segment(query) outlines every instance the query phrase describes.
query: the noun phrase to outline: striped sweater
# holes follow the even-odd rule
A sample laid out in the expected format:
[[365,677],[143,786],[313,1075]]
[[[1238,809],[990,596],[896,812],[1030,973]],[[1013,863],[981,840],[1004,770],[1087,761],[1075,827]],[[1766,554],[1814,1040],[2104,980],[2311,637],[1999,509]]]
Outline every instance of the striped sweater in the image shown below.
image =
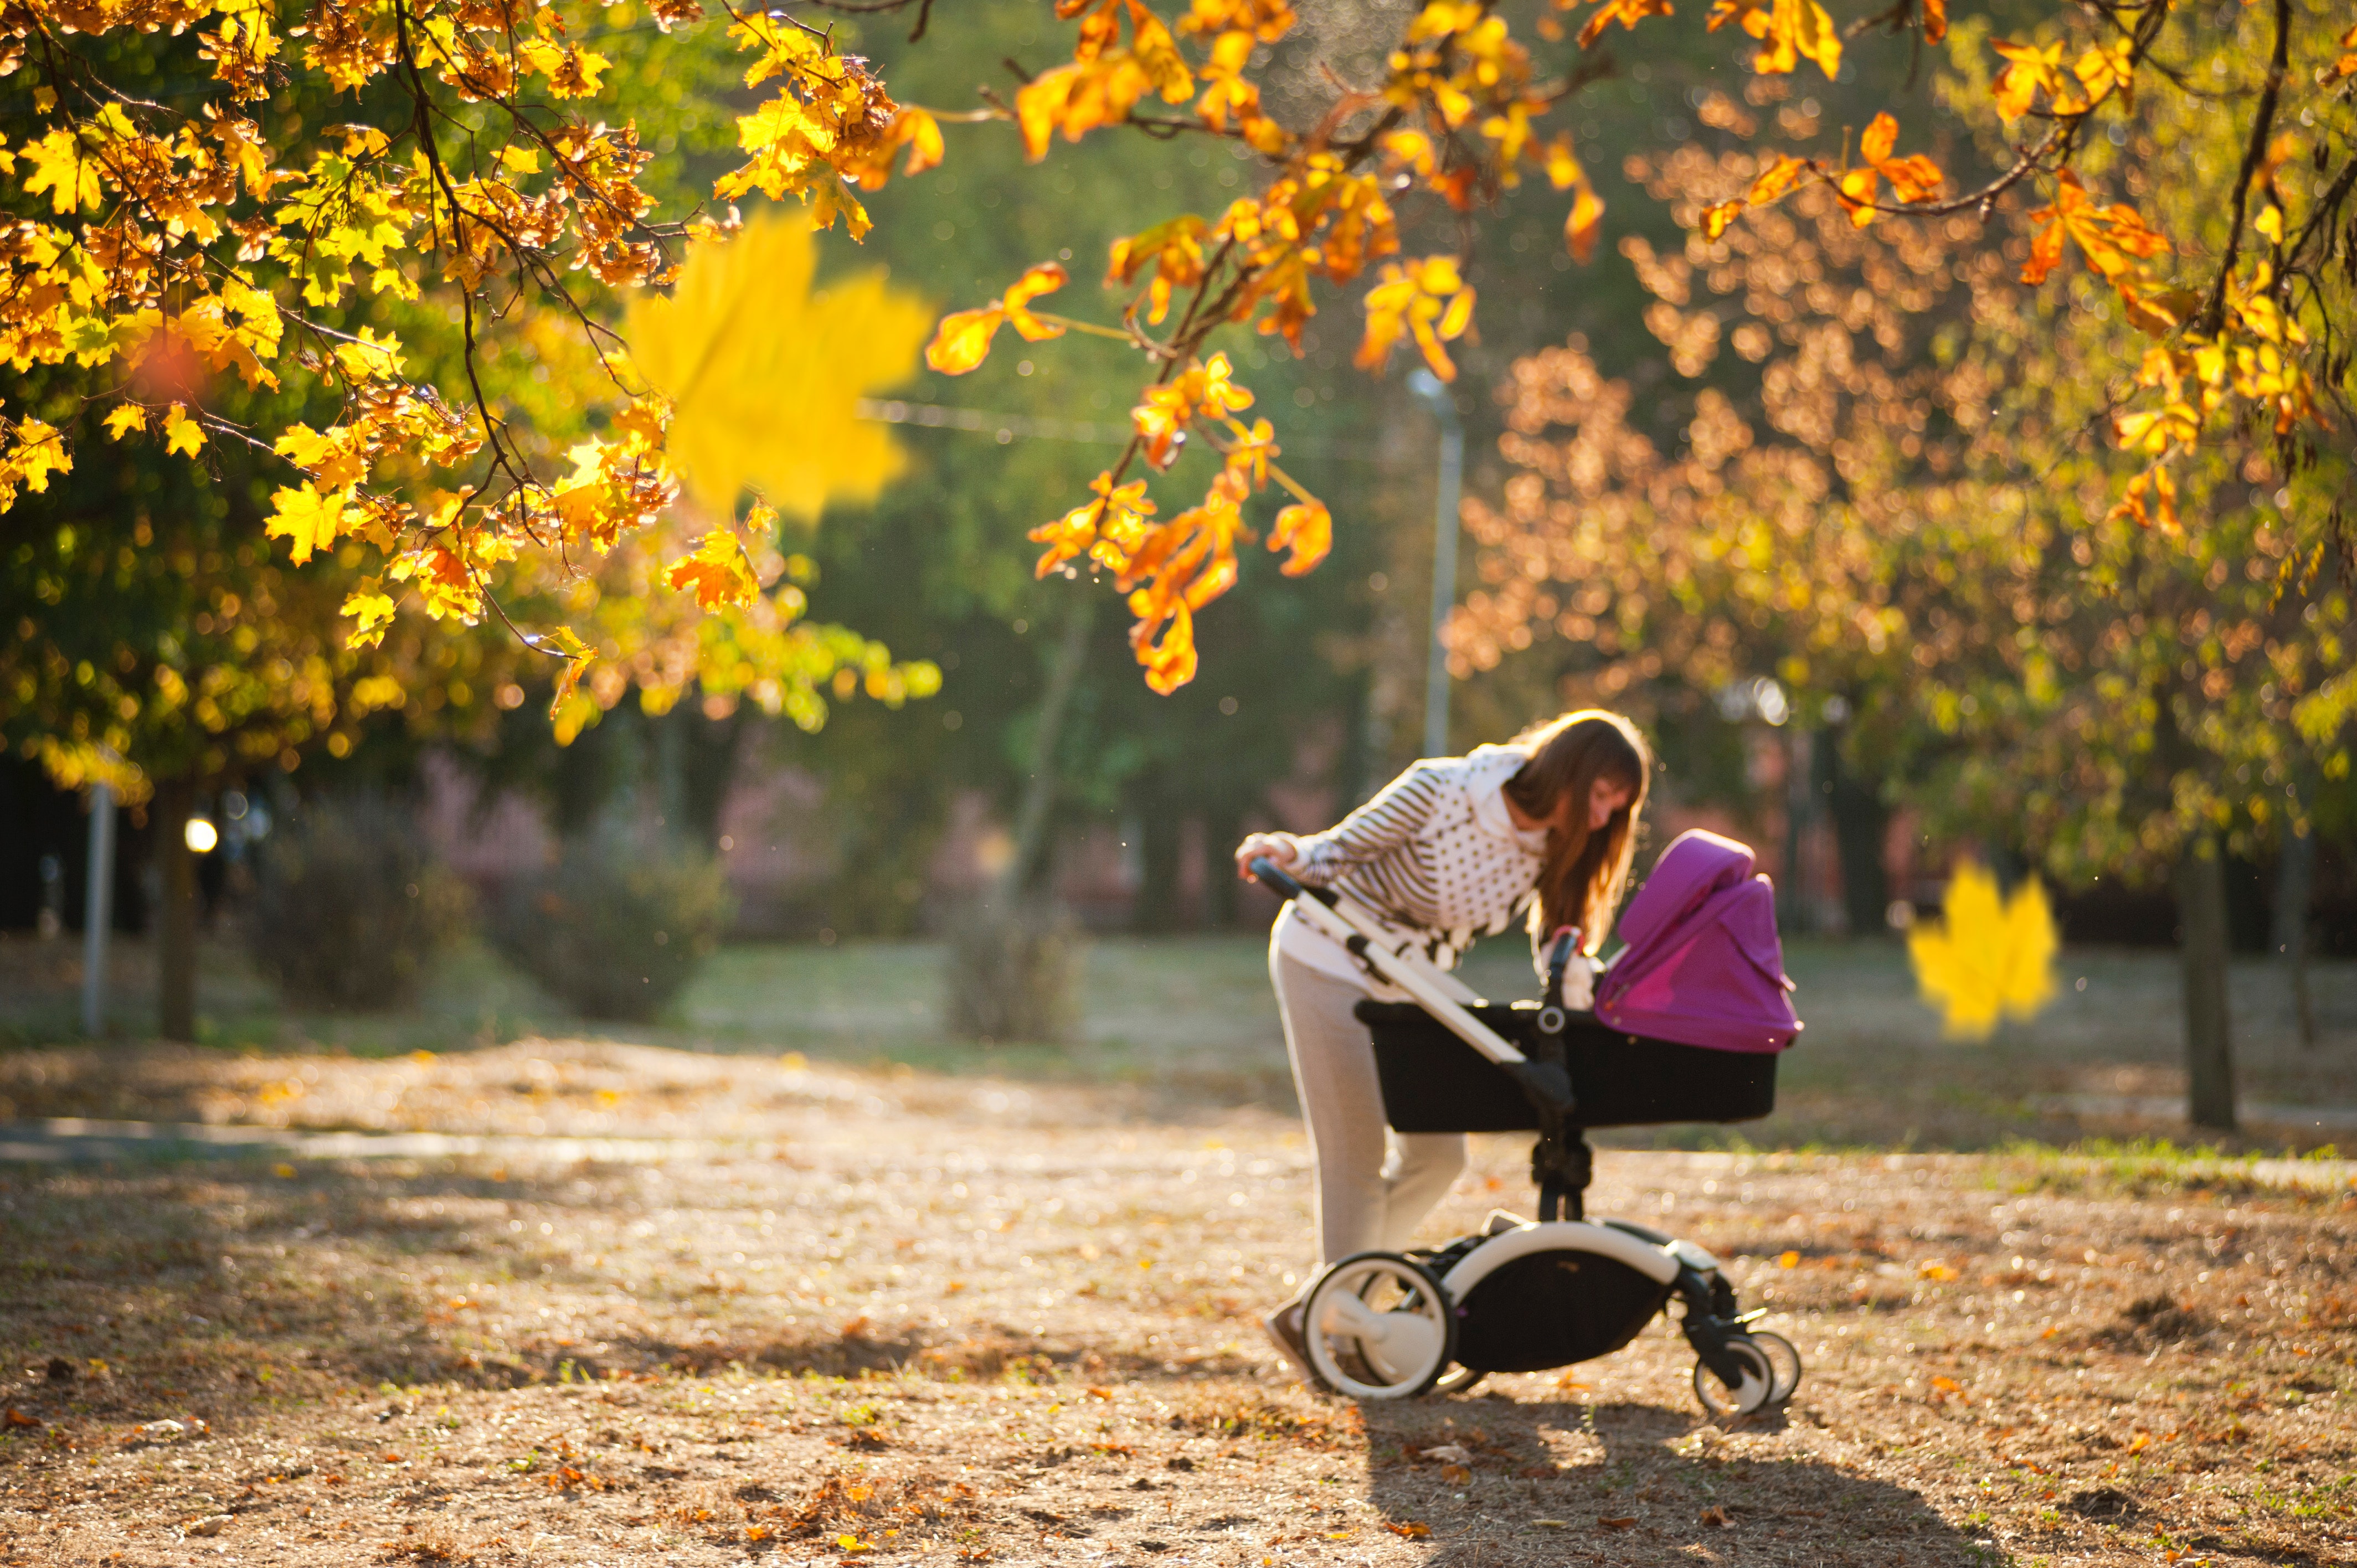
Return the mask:
[[[1293,873],[1305,885],[1334,886],[1383,918],[1394,939],[1383,944],[1399,952],[1413,947],[1444,968],[1453,967],[1476,937],[1503,933],[1527,910],[1544,860],[1545,831],[1515,828],[1501,790],[1528,759],[1519,748],[1486,745],[1465,757],[1420,760],[1332,830],[1296,840],[1301,857]],[[1301,920],[1288,918],[1278,938],[1282,950],[1320,970],[1365,982],[1354,961]]]

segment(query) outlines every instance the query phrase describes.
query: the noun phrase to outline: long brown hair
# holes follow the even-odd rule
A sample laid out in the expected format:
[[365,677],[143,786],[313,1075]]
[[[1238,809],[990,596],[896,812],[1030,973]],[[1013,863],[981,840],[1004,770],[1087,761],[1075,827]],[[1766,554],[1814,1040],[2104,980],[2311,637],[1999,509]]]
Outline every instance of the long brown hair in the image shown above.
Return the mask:
[[[1580,927],[1585,951],[1598,951],[1625,888],[1652,768],[1649,747],[1631,722],[1602,709],[1570,712],[1525,731],[1513,741],[1530,758],[1502,788],[1512,803],[1531,818],[1549,819],[1567,795],[1574,805],[1567,824],[1550,828],[1530,929],[1541,940],[1564,924]],[[1587,805],[1599,779],[1628,787],[1632,798],[1600,829],[1590,831]]]

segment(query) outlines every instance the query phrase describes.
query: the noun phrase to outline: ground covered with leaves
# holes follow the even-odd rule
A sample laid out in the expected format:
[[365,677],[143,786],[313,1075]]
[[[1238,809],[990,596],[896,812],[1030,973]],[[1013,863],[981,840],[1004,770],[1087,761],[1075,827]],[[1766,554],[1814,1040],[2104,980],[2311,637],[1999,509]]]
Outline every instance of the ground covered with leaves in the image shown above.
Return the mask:
[[[1690,1352],[1666,1322],[1616,1356],[1560,1374],[1496,1378],[1469,1398],[1362,1407],[1299,1388],[1261,1340],[1254,1319],[1304,1269],[1310,1185],[1305,1143],[1289,1120],[1254,1107],[1147,1117],[1120,1087],[1035,1084],[543,1037],[463,1054],[380,1058],[126,1051],[13,1058],[17,1078],[38,1069],[51,1112],[205,1102],[216,1119],[445,1130],[486,1140],[451,1158],[19,1165],[1,1174],[0,1551],[20,1563],[770,1563],[870,1557],[1122,1563],[2330,1563],[2357,1560],[2357,1206],[2342,1165],[2274,1170],[2157,1157],[1808,1155],[1622,1150],[1601,1158],[1593,1208],[1670,1227],[1715,1249],[1810,1362],[1788,1413],[1714,1425],[1693,1401]],[[1432,1235],[1526,1200],[1520,1139],[1485,1139]]]

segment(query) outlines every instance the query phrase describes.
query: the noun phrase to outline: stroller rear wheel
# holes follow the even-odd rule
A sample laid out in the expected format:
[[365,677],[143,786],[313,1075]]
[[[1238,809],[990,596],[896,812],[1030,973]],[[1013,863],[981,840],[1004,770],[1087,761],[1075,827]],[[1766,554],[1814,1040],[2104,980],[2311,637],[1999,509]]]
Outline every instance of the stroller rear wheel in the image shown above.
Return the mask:
[[1302,1323],[1308,1355],[1317,1375],[1338,1392],[1358,1398],[1392,1399],[1414,1397],[1431,1389],[1453,1359],[1457,1337],[1457,1318],[1438,1281],[1418,1263],[1394,1253],[1372,1251],[1348,1256],[1331,1266],[1313,1286],[1304,1303]]
[[1444,1397],[1466,1392],[1481,1381],[1488,1374],[1487,1369],[1478,1369],[1458,1365],[1453,1367],[1434,1383],[1430,1392]]
[[1723,1348],[1741,1366],[1742,1377],[1732,1386],[1723,1381],[1706,1362],[1697,1361],[1692,1380],[1697,1398],[1710,1416],[1719,1418],[1753,1413],[1770,1403],[1776,1375],[1767,1353],[1746,1337],[1730,1338]]

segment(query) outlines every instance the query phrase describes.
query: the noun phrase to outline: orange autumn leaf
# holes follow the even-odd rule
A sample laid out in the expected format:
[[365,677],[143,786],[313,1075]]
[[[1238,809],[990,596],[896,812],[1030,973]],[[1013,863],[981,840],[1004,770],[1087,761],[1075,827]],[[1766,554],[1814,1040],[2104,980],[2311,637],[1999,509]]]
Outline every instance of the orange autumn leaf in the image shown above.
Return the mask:
[[1899,200],[1915,203],[1935,193],[1944,177],[1936,165],[1923,156],[1893,158],[1899,127],[1893,115],[1878,113],[1860,138],[1858,151],[1864,166],[1846,172],[1838,182],[1841,198],[1856,227],[1866,227],[1878,214],[1878,180],[1889,179]]
[[1576,261],[1585,263],[1592,258],[1599,232],[1604,205],[1589,185],[1583,179],[1578,186],[1565,228],[1566,245]]
[[1925,40],[1935,45],[1944,40],[1947,31],[1946,0],[1922,0],[1922,24]]
[[1475,292],[1462,281],[1455,257],[1430,256],[1406,265],[1385,264],[1377,285],[1365,296],[1366,331],[1354,361],[1361,370],[1381,371],[1403,336],[1414,339],[1434,374],[1445,381],[1454,380],[1457,368],[1440,344],[1461,335],[1470,323]]
[[2076,80],[2064,70],[2061,59],[2066,46],[2060,42],[2044,47],[1993,39],[1990,48],[2008,62],[1996,82],[1993,95],[1999,116],[2008,123],[2028,113],[2041,89],[2049,95],[2050,108],[2057,113],[2071,113],[2087,106],[2078,95]]
[[965,374],[979,366],[986,357],[996,330],[1006,318],[1004,308],[996,306],[944,315],[926,352],[926,363],[935,371],[952,375]]
[[956,375],[969,372],[984,362],[999,326],[1011,323],[1025,339],[1036,342],[1063,335],[1063,325],[1041,318],[1028,308],[1030,300],[1061,287],[1069,276],[1060,263],[1048,263],[1028,269],[1001,298],[982,308],[944,315],[925,354],[927,365],[940,373]]
[[[1200,660],[1194,640],[1191,613],[1183,603],[1175,607],[1158,641],[1133,634],[1133,643],[1148,687],[1158,695],[1168,695],[1193,680]],[[1149,623],[1140,620],[1136,630],[1144,631]]]
[[1713,32],[1732,20],[1763,46],[1753,60],[1753,70],[1761,75],[1791,73],[1799,59],[1809,59],[1830,79],[1838,75],[1843,47],[1840,34],[1827,12],[1813,0],[1717,0],[1706,27]]
[[1583,48],[1590,47],[1611,22],[1618,20],[1625,29],[1632,29],[1648,16],[1674,15],[1671,0],[1602,0],[1599,9],[1583,27],[1577,37],[1577,44]]
[[1267,545],[1272,552],[1290,549],[1292,554],[1279,566],[1282,574],[1288,576],[1300,576],[1314,569],[1329,552],[1331,543],[1331,516],[1323,503],[1307,502],[1286,507],[1278,513]]
[[694,551],[669,564],[665,579],[673,588],[692,590],[702,608],[707,611],[749,604],[762,587],[735,535],[722,529],[706,535]]
[[1792,189],[1808,166],[1803,160],[1789,155],[1781,155],[1756,177],[1745,199],[1749,205],[1758,206],[1772,204]]
[[2031,222],[2041,225],[2033,237],[2031,253],[2021,273],[2021,282],[2033,285],[2042,283],[2061,259],[2065,237],[2077,242],[2091,267],[2116,285],[2132,272],[2135,262],[2172,252],[2171,242],[2149,227],[2139,212],[2126,204],[2097,205],[2072,171],[2065,168],[2059,177],[2053,202],[2029,214]]
[[1040,341],[1063,335],[1065,328],[1061,324],[1040,319],[1027,307],[1032,299],[1061,288],[1069,279],[1063,265],[1051,262],[1029,267],[1007,291],[1002,303],[1007,320],[1027,341]]

